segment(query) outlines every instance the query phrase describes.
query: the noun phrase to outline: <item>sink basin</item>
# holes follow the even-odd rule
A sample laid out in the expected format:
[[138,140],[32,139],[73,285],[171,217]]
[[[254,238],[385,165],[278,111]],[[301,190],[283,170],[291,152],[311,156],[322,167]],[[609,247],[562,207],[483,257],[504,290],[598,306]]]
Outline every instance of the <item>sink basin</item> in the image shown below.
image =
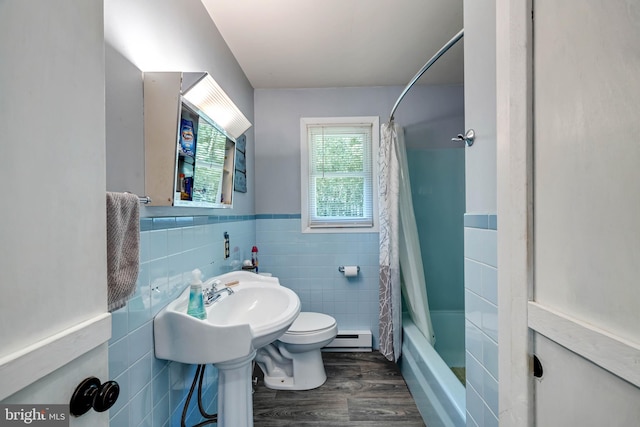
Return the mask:
[[238,271],[217,276],[204,284],[217,280],[223,284],[239,282],[230,288],[235,292],[231,295],[223,294],[222,298],[207,308],[207,319],[200,320],[186,314],[189,295],[189,288],[157,314],[154,321],[155,354],[157,358],[192,364],[224,363],[248,357],[255,350],[276,340],[288,329],[300,312],[300,302],[298,296],[290,289],[280,286],[278,278],[264,277],[250,272]]

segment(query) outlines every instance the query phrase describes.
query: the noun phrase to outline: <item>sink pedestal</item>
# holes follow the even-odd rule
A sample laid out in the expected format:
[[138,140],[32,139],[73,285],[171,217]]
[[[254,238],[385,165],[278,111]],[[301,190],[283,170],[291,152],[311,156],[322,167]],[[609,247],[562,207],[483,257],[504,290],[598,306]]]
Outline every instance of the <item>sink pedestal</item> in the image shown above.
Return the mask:
[[214,364],[219,369],[218,386],[218,427],[253,427],[253,409],[251,379],[252,362],[257,351],[253,350],[249,356],[228,362]]

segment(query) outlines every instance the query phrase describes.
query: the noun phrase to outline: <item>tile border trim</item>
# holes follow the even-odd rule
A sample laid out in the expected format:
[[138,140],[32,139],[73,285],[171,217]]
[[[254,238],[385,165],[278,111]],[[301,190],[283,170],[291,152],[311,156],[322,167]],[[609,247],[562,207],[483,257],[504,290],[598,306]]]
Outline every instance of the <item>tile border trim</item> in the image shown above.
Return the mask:
[[256,219],[256,215],[221,215],[217,216],[207,215],[202,216],[156,217],[146,217],[140,219],[140,231],[160,230],[167,229],[180,228],[201,225],[206,225],[232,222],[251,221]]
[[201,225],[217,224],[222,223],[248,221],[252,221],[258,219],[301,219],[301,213],[294,214],[265,214],[243,215],[214,215],[192,216],[175,216],[145,217],[140,219],[140,231],[160,230],[187,227]]
[[493,214],[476,214],[464,213],[464,228],[473,228],[493,230],[497,230],[497,215]]
[[256,219],[301,219],[301,215],[302,214],[299,213],[295,214],[257,214],[255,215]]

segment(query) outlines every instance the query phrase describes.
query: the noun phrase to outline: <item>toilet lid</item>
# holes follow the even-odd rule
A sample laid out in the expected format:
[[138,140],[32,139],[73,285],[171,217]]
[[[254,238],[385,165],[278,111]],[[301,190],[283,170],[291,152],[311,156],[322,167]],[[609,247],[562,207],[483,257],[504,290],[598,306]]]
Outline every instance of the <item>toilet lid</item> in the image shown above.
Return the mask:
[[301,312],[288,330],[286,334],[296,334],[307,333],[332,328],[336,323],[334,318],[326,314],[310,312]]

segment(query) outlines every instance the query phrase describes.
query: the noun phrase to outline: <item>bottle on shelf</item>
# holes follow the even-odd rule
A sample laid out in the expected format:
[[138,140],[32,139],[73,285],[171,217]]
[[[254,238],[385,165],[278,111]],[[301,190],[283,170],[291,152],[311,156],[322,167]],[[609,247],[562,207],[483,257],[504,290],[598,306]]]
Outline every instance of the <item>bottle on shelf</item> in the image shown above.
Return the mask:
[[252,259],[252,264],[255,270],[255,273],[258,273],[259,268],[258,265],[259,264],[258,259],[258,250],[257,246],[253,246],[251,252],[252,252],[252,256],[251,261]]

